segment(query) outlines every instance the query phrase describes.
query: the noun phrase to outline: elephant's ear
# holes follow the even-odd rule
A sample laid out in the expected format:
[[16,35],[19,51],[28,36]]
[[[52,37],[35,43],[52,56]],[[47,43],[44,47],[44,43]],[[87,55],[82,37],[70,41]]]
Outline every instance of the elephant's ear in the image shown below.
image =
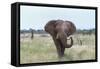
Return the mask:
[[52,20],[50,21],[46,24],[44,28],[45,28],[45,31],[52,35],[55,33],[56,21],[57,20]]
[[69,27],[70,31],[69,29],[70,35],[71,35],[76,32],[76,27],[73,22],[69,21],[65,21],[65,22],[70,24]]

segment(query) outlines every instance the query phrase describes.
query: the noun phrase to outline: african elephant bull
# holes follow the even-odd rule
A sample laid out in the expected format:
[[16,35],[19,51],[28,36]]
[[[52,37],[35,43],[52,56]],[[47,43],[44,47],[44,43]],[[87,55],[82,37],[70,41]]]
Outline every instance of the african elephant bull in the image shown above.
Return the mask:
[[69,48],[72,47],[73,43],[73,41],[72,37],[70,37],[71,43],[72,44],[67,44],[67,37],[68,37],[73,34],[76,30],[76,29],[75,25],[71,22],[70,21],[56,20],[52,20],[48,22],[45,26],[45,31],[49,33],[52,37],[56,46],[59,59],[60,58],[64,56],[64,54],[65,48]]

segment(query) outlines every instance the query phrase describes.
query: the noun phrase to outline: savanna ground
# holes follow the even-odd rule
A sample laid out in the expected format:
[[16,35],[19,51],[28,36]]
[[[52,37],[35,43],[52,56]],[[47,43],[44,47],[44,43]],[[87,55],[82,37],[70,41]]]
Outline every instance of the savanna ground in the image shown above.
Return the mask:
[[73,35],[74,45],[70,48],[66,48],[65,51],[65,56],[60,60],[59,60],[57,55],[56,48],[52,39],[50,35],[46,34],[42,35],[44,34],[34,34],[34,38],[32,39],[30,38],[30,34],[28,34],[24,37],[22,33],[21,35],[20,39],[21,37],[20,43],[21,41],[20,50],[20,62],[21,64],[28,63],[34,63],[49,62],[64,61],[68,61],[83,60],[88,60],[95,59],[95,35],[91,34],[92,35],[84,35],[80,34],[76,35]]

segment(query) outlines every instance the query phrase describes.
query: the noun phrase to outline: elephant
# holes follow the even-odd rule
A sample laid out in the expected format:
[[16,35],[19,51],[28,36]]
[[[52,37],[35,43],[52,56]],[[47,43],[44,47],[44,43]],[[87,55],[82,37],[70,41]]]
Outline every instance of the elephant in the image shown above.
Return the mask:
[[69,44],[67,43],[68,37],[74,33],[76,32],[76,27],[71,21],[67,21],[66,19],[66,21],[62,20],[50,20],[45,26],[44,28],[46,32],[50,34],[51,35],[57,50],[58,57],[60,58],[64,57],[65,53],[64,55],[65,48],[71,48],[73,44],[73,38],[71,37],[70,36],[69,40],[71,40],[71,43]]

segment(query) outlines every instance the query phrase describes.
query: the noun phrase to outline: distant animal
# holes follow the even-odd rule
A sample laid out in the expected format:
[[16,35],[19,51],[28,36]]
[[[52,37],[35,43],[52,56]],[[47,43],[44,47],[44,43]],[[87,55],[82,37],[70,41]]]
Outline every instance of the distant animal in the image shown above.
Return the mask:
[[34,37],[34,30],[33,29],[29,29],[31,30],[31,39],[35,38]]
[[52,37],[54,41],[57,51],[59,59],[60,57],[61,59],[64,55],[65,48],[71,48],[73,44],[73,39],[74,38],[70,37],[71,43],[69,44],[67,44],[67,40],[69,39],[66,39],[76,31],[76,27],[71,21],[57,20],[52,20],[50,21],[46,24],[44,28],[45,28],[45,31],[49,33]]

